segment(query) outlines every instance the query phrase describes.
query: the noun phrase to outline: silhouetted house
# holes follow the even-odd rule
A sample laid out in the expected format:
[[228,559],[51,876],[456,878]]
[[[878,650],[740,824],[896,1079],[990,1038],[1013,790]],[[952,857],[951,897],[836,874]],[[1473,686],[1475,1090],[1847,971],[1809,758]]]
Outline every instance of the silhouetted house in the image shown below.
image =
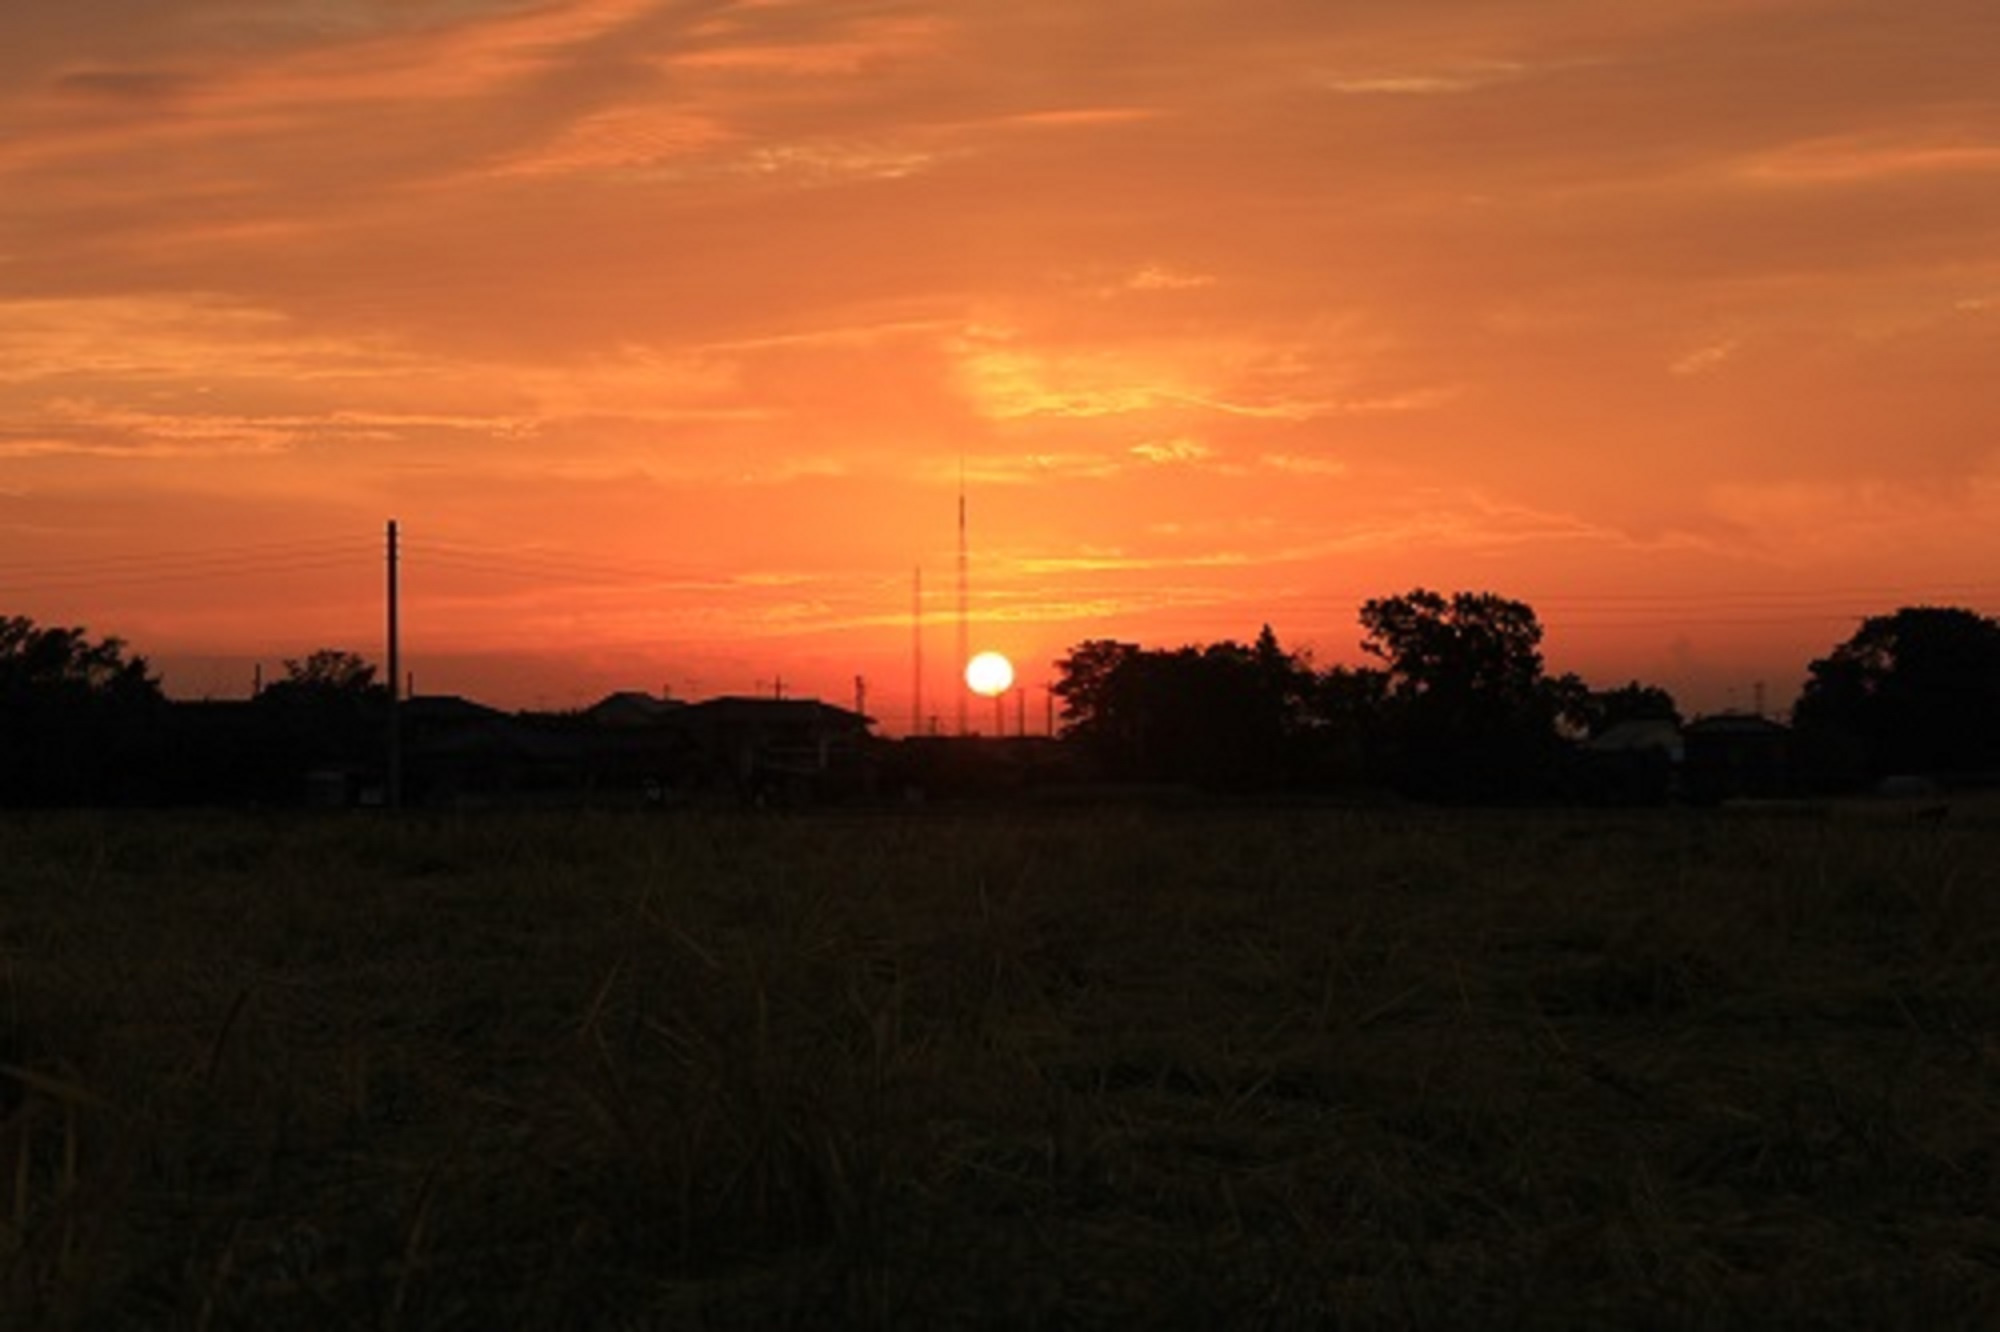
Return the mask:
[[401,724],[405,735],[414,737],[430,733],[445,733],[473,729],[508,720],[508,713],[457,695],[417,695],[405,699],[400,705]]
[[404,705],[406,787],[414,803],[450,805],[628,805],[669,803],[683,797],[694,783],[701,765],[694,741],[680,718],[686,706],[634,692],[615,694],[578,713],[508,714],[458,698],[419,698]]
[[1681,727],[1670,719],[1635,719],[1616,723],[1600,734],[1582,742],[1581,747],[1588,752],[1604,754],[1643,753],[1656,753],[1677,764],[1684,760],[1685,744]]
[[1681,728],[1670,719],[1634,719],[1618,723],[1578,744],[1569,785],[1573,797],[1588,804],[1624,805],[1666,802],[1679,788],[1686,746]]
[[869,718],[815,701],[725,698],[690,704],[629,691],[616,693],[577,713],[508,715],[459,699],[412,699],[404,714],[406,786],[413,800],[431,804],[588,804],[599,805],[678,804],[705,798],[762,803],[806,803],[863,793],[870,788]]
[[1705,803],[1744,798],[1768,798],[1788,795],[1791,790],[1791,729],[1781,723],[1751,714],[1725,713],[1698,719],[1682,728],[1684,792],[1689,800]]
[[689,706],[681,701],[655,697],[635,690],[611,694],[579,715],[589,734],[592,789],[603,802],[677,804],[691,798],[700,783],[703,767],[701,750],[687,722]]
[[815,700],[721,697],[687,705],[676,714],[704,758],[704,774],[710,784],[754,804],[795,804],[861,796],[873,790],[875,763],[869,730],[871,717]]
[[600,728],[633,730],[654,729],[674,723],[688,705],[683,701],[665,698],[657,698],[640,691],[621,691],[609,695],[583,712],[581,716],[592,725]]
[[410,803],[438,806],[464,806],[579,803],[591,790],[591,758],[588,742],[579,725],[512,715],[457,696],[420,696],[403,703],[402,724],[406,797]]

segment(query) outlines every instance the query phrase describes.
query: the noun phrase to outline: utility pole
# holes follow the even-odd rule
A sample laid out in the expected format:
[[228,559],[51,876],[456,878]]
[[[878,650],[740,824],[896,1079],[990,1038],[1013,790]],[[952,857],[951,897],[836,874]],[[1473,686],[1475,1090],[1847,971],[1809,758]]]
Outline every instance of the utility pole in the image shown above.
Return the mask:
[[967,516],[964,457],[961,451],[958,506],[957,595],[957,659],[953,667],[957,702],[957,733],[962,738],[968,734],[968,689],[963,676],[970,658],[969,639]]
[[386,806],[391,809],[400,808],[402,796],[402,745],[400,714],[401,692],[399,616],[399,534],[397,521],[391,518],[386,525],[387,678],[389,693],[389,705]]
[[858,674],[854,677],[854,710],[857,715],[866,717],[867,687],[865,677]]

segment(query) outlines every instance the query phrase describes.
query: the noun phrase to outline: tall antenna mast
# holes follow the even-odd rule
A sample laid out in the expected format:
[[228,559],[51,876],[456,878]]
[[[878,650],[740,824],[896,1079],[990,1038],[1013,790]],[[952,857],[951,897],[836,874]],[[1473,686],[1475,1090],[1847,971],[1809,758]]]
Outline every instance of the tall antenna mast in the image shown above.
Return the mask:
[[[954,667],[954,674],[962,674],[969,659],[967,507],[966,498],[964,453],[961,448],[959,474],[957,580],[957,660]],[[957,733],[961,738],[968,734],[968,692],[961,679],[955,687],[957,702]]]
[[912,631],[912,663],[913,681],[910,732],[913,736],[921,733],[923,710],[923,662],[922,658],[923,640],[922,624],[923,598],[921,565],[913,570],[911,619]]
[[386,526],[386,613],[388,712],[386,804],[391,809],[400,808],[402,785],[402,742],[400,720],[401,703],[399,599],[399,528],[396,520],[390,519]]

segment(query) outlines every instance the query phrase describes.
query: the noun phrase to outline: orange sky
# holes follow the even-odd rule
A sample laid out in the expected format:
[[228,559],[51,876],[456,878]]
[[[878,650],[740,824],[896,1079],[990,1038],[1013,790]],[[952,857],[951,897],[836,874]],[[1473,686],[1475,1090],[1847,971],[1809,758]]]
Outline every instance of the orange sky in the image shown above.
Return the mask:
[[1274,629],[1325,663],[1356,659],[1358,601],[1420,585],[1515,595],[1542,612],[1552,668],[1665,683],[1695,708],[1789,702],[1806,665],[1869,615],[1919,600],[2000,611],[2000,12],[1991,0],[1424,0],[175,0],[63,0],[0,17],[0,610],[125,637],[184,695],[245,693],[251,668],[329,644],[381,655],[383,521],[405,530],[405,651],[420,690],[563,707],[627,686],[702,695],[773,687],[848,703],[858,673],[888,731],[909,725],[912,570],[929,592],[927,709],[951,717],[956,493],[962,459],[971,499],[973,642],[1015,655],[1032,689],[1069,644],[1102,635],[1166,646]]

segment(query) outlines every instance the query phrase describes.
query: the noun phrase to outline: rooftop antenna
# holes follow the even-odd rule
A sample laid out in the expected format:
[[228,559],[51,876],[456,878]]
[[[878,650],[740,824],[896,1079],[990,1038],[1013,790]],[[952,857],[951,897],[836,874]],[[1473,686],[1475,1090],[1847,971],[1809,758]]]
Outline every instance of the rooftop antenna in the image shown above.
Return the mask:
[[[957,660],[953,671],[962,674],[969,659],[967,506],[966,499],[966,480],[964,452],[961,447],[959,462],[957,582]],[[968,735],[968,691],[961,683],[957,690],[957,733],[961,737]]]

